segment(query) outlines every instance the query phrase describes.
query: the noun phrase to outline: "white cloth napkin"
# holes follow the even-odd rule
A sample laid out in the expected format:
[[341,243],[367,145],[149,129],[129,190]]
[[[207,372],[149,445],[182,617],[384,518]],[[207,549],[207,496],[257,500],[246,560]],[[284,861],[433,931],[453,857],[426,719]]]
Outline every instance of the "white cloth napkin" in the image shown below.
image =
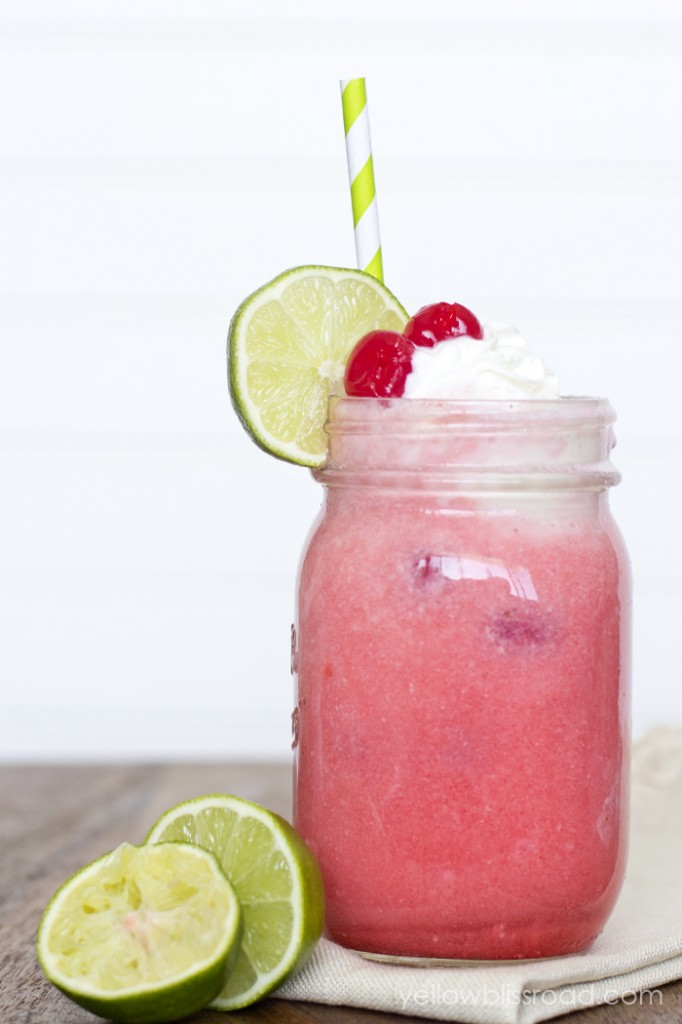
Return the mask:
[[656,987],[682,977],[682,730],[658,727],[633,748],[633,786],[630,854],[624,887],[615,910],[600,938],[584,953],[551,960],[495,966],[459,967],[410,967],[372,962],[322,938],[308,965],[275,993],[280,998],[344,1005],[473,1024],[529,1024],[602,1003],[638,998],[657,1006],[661,998]]

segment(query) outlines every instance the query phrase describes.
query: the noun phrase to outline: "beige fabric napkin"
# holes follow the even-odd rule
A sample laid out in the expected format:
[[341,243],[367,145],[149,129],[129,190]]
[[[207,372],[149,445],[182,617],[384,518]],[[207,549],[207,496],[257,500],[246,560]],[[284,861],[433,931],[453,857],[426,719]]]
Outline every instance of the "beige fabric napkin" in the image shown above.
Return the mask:
[[657,987],[682,976],[682,730],[658,727],[634,747],[632,813],[630,857],[624,887],[615,910],[603,933],[586,953],[550,960],[486,967],[408,967],[371,962],[323,939],[306,967],[275,994],[281,998],[343,1005],[474,1024],[532,1024],[583,1008],[622,999],[658,1005],[662,999]]

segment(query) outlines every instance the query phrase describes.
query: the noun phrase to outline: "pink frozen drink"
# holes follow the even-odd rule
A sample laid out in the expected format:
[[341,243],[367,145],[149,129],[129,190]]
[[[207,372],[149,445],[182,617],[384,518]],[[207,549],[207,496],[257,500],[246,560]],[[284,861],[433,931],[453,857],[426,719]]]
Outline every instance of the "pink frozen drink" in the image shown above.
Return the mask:
[[[294,721],[296,760],[296,825],[319,859],[326,884],[328,935],[348,948],[385,957],[499,960],[555,956],[584,949],[603,928],[622,883],[625,854],[629,712],[629,573],[623,544],[609,512],[607,488],[620,478],[609,462],[614,414],[605,400],[559,398],[555,380],[511,329],[499,328],[417,344],[406,373],[384,360],[369,390],[331,402],[329,459],[314,475],[325,485],[325,506],[308,544],[301,567],[295,660],[298,690]],[[357,379],[368,380],[360,355]]]

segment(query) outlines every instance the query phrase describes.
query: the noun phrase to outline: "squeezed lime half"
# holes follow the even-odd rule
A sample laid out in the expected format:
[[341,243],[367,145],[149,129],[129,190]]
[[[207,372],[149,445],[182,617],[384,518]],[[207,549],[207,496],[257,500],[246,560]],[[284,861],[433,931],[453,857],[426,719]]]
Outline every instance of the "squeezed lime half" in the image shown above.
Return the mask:
[[37,936],[37,957],[47,978],[71,999],[95,1014],[128,1024],[152,1024],[180,1019],[204,1007],[221,991],[237,959],[242,928],[242,915],[238,899],[216,858],[205,850],[187,843],[166,843],[156,846],[137,847],[126,843],[78,871],[57,891],[44,912]]

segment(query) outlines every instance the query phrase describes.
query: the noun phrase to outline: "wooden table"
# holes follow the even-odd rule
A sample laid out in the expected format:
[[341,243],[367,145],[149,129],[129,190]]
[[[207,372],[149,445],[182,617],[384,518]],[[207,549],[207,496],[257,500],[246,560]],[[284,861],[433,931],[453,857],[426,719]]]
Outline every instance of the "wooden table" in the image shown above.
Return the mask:
[[[41,912],[56,887],[76,869],[125,840],[139,844],[153,821],[172,804],[191,797],[218,791],[232,792],[265,805],[287,816],[290,808],[290,768],[285,765],[224,765],[134,766],[130,765],[34,766],[0,766],[0,1024],[94,1024],[98,1019],[66,999],[44,979],[34,959],[33,942]],[[193,1024],[330,1024],[401,1024],[417,1018],[308,1003],[269,999],[249,1009],[226,1015],[206,1010],[192,1018]],[[662,988],[661,1004],[603,1006],[559,1018],[572,1024],[682,1024],[682,981]]]

